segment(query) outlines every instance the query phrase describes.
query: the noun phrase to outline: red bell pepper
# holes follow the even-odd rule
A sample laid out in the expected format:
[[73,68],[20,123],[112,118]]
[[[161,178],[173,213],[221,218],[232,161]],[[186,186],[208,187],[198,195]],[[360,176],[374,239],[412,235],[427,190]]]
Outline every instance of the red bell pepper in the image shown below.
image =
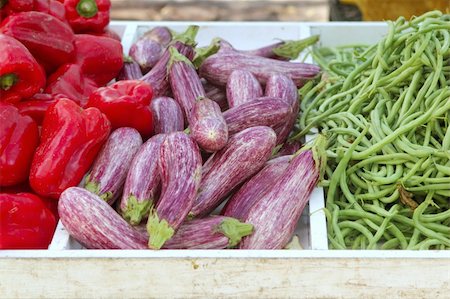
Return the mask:
[[138,130],[144,138],[149,137],[153,132],[153,117],[150,108],[150,104],[153,94],[152,88],[149,84],[142,81],[134,80],[122,80],[106,87],[102,87],[93,92],[89,98],[87,107],[96,107],[105,114],[111,122],[113,128],[126,127],[132,127]]
[[39,142],[39,134],[38,127],[31,117],[20,114],[18,109],[11,104],[0,102],[0,118],[1,122],[0,131],[0,186],[9,186],[21,183],[27,180],[29,173],[32,159]]
[[116,32],[112,30],[107,27],[104,31],[100,32],[90,32],[87,34],[96,35],[94,36],[99,36],[108,37],[116,40],[120,42],[121,42],[121,36]]
[[62,66],[48,78],[47,86],[45,92],[54,96],[62,96],[70,99],[76,102],[82,107],[84,108],[91,93],[98,88],[95,82],[83,76],[80,66],[75,64],[66,64]]
[[42,125],[45,113],[50,106],[57,101],[60,96],[55,97],[49,94],[39,93],[30,98],[29,98],[14,105],[19,109],[19,112],[23,115],[28,115],[36,122],[38,126]]
[[85,76],[91,79],[99,85],[97,86],[103,86],[116,77],[123,65],[123,49],[121,43],[114,39],[106,37],[95,36],[87,34],[77,34],[75,37],[75,44],[76,50],[75,63],[81,66],[81,70]]
[[84,110],[74,102],[68,99],[60,99],[49,107],[45,115],[42,127],[41,136],[41,142],[37,149],[32,162],[29,180],[31,186],[35,192],[43,196],[58,199],[60,194],[69,187],[78,185],[84,175],[90,167],[99,151],[109,135],[111,128],[110,123],[104,114],[95,108],[91,108]]
[[34,11],[42,12],[53,16],[64,22],[67,22],[66,17],[66,13],[65,9],[64,4],[55,0],[34,0]]
[[33,57],[26,47],[13,38],[3,34],[0,34],[0,101],[15,103],[19,101],[23,98],[31,97],[32,96],[45,86],[45,74],[42,68]]
[[55,17],[41,12],[29,11],[11,15],[4,20],[0,26],[0,32],[15,38],[24,44],[34,56],[39,63],[43,65],[47,72],[52,71],[61,65],[70,61],[73,57],[75,53],[74,42],[74,34],[70,26]]
[[45,13],[54,16],[62,21],[67,22],[65,15],[65,8],[63,4],[58,1],[54,0],[0,0],[1,16],[5,17],[14,13],[29,11],[36,11]]
[[108,24],[110,20],[110,10],[111,4],[110,0],[65,0],[64,3],[66,10],[66,16],[69,23],[76,33],[91,32],[102,32]]
[[42,199],[35,195],[30,193],[20,193],[14,194],[0,193],[0,249],[46,249],[51,242],[56,226],[57,221],[51,210],[48,209]]

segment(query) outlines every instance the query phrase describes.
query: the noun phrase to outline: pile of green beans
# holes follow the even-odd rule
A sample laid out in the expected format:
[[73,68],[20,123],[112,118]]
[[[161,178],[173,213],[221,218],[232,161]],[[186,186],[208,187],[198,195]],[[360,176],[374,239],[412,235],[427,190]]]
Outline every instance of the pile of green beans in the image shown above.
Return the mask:
[[325,70],[320,82],[309,82],[299,91],[302,99],[298,123],[299,131],[291,139],[295,140],[316,130],[328,136],[329,142],[327,149],[328,162],[324,179],[322,183],[325,189],[329,247],[336,249],[450,249],[450,16],[437,11],[433,11],[407,21],[403,17],[389,24],[388,34],[374,46],[352,46],[336,48],[320,48],[313,51],[313,58]]

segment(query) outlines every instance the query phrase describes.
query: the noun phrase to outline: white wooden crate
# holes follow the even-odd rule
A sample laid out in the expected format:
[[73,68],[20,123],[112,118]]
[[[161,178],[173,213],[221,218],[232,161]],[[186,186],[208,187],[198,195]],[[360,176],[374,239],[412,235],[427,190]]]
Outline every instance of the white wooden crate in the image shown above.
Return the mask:
[[[122,42],[124,49],[124,53],[128,53],[130,47],[133,42],[151,28],[158,25],[164,25],[178,32],[184,31],[189,25],[196,24],[201,26],[196,39],[200,47],[209,45],[215,36],[223,38],[239,49],[253,49],[267,45],[282,40],[295,40],[309,36],[309,32],[299,23],[263,23],[259,22],[251,23],[217,22],[213,23],[207,22],[112,22],[111,28],[122,36]],[[309,249],[327,249],[326,226],[324,213],[320,211],[324,207],[323,192],[321,188],[317,188],[313,193],[309,204],[305,209],[297,226],[295,234],[299,236],[302,248]],[[84,248],[77,241],[71,238],[60,221],[49,249],[54,250],[80,249]]]
[[[322,188],[316,188],[298,227],[305,250],[163,250],[159,251],[105,250],[76,250],[83,247],[70,237],[59,222],[50,250],[10,251],[0,251],[0,298],[42,297],[49,298],[253,298],[343,298],[450,298],[450,251],[353,251],[327,250],[326,226],[323,211],[324,197]],[[201,27],[198,37],[199,45],[207,45],[213,36],[221,36],[243,49],[255,48],[280,39],[298,39],[314,34],[321,34],[320,45],[334,46],[352,43],[374,43],[388,30],[385,24],[379,23],[239,23],[232,22],[214,23],[196,22]],[[125,54],[137,36],[152,26],[165,25],[179,31],[193,22],[113,22],[111,27],[123,37]]]

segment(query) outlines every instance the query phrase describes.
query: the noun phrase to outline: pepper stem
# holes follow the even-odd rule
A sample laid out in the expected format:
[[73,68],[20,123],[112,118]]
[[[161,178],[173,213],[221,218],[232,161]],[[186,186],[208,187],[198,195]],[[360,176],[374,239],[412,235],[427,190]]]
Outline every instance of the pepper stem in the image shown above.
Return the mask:
[[149,212],[152,206],[152,200],[144,200],[140,202],[138,200],[136,196],[132,195],[128,197],[128,202],[126,208],[122,213],[124,219],[126,219],[129,223],[133,225],[137,225],[141,222],[143,217],[148,215]]
[[17,83],[18,79],[17,75],[10,73],[11,74],[7,74],[0,76],[0,89],[7,91],[8,90]]
[[147,230],[149,237],[148,245],[150,249],[160,249],[164,244],[168,240],[173,236],[175,232],[174,230],[165,219],[160,220],[157,214],[156,210],[153,209],[150,213],[147,224]]
[[90,18],[95,16],[98,12],[98,8],[97,4],[95,0],[80,0],[77,5],[76,8],[76,10],[80,16],[87,18]]
[[232,247],[236,246],[240,242],[243,237],[250,235],[253,231],[253,225],[248,223],[243,223],[234,218],[230,217],[221,222],[217,228],[217,231],[228,237],[229,241],[228,247]]

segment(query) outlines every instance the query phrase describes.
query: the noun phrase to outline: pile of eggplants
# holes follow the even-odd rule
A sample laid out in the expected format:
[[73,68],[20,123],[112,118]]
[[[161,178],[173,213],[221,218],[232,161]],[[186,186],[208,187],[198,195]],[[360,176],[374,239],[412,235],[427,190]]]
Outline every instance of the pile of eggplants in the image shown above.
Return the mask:
[[[79,186],[66,189],[60,197],[58,209],[63,226],[76,240],[89,249],[283,249],[291,239],[301,214],[319,180],[324,162],[323,157],[324,139],[319,136],[315,143],[301,147],[289,145],[277,154],[294,128],[299,109],[298,87],[320,75],[320,69],[316,65],[290,61],[288,57],[280,56],[276,49],[290,42],[280,42],[250,51],[237,50],[223,39],[214,51],[204,51],[196,48],[195,37],[199,28],[191,25],[183,34],[176,34],[167,27],[154,27],[134,43],[120,76],[121,80],[136,79],[148,82],[154,90],[154,97],[150,106],[154,119],[154,135],[145,141],[135,129],[123,127],[112,132],[93,165]],[[202,62],[197,68],[193,60]]]

